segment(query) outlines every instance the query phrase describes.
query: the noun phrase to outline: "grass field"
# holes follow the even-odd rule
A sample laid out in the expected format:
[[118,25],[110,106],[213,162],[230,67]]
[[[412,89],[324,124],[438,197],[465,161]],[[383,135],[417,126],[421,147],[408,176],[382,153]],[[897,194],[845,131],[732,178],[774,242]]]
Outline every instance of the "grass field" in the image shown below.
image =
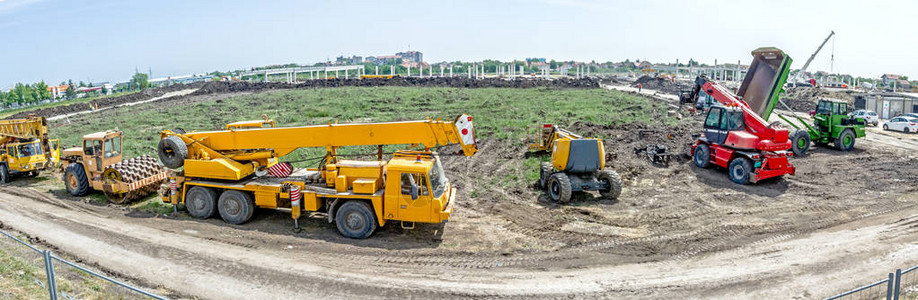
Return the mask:
[[[229,122],[258,119],[264,114],[278,121],[279,126],[313,125],[334,122],[344,123],[413,120],[432,118],[452,118],[465,112],[475,118],[477,139],[507,139],[524,144],[523,138],[534,133],[537,126],[545,122],[569,125],[577,121],[604,124],[639,122],[656,122],[675,123],[675,119],[667,117],[647,99],[621,92],[601,89],[509,89],[487,88],[480,89],[393,87],[343,87],[335,88],[287,90],[196,102],[156,103],[146,104],[115,113],[102,112],[109,115],[102,118],[90,115],[71,118],[71,124],[64,124],[60,121],[53,122],[52,136],[60,137],[64,146],[77,145],[82,135],[98,131],[117,128],[126,132],[125,157],[154,154],[160,131],[178,127],[188,130],[218,130]],[[324,149],[307,149],[294,154],[294,159],[323,153]]]

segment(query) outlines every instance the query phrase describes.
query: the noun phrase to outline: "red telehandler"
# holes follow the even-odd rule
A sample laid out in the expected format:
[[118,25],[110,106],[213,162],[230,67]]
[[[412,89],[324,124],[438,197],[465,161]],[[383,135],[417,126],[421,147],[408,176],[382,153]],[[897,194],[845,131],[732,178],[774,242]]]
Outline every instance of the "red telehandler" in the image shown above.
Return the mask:
[[701,95],[706,98],[712,98],[718,102],[709,108],[705,119],[703,133],[692,146],[692,157],[697,167],[706,168],[712,164],[727,168],[730,180],[739,184],[755,183],[761,180],[795,173],[795,167],[788,161],[788,157],[794,155],[789,150],[792,146],[789,136],[789,131],[776,122],[770,124],[760,116],[770,114],[778,100],[792,60],[777,48],[759,48],[752,52],[754,59],[738,92],[738,96],[723,86],[702,76],[697,77],[691,94],[685,95],[679,100],[683,103],[698,103]]

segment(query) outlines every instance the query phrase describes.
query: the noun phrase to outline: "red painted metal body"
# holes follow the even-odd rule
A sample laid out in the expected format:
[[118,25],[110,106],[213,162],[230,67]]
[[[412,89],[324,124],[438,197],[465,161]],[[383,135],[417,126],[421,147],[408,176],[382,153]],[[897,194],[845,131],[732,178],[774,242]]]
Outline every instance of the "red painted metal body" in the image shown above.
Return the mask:
[[748,157],[754,164],[754,169],[748,181],[754,183],[761,180],[787,174],[795,175],[795,168],[787,159],[793,153],[788,151],[793,146],[788,137],[790,133],[786,128],[771,126],[757,114],[749,108],[748,104],[740,99],[724,87],[712,81],[706,81],[702,87],[705,92],[724,106],[741,108],[743,115],[744,125],[743,129],[729,131],[723,144],[715,143],[704,138],[698,139],[691,149],[694,157],[696,147],[702,143],[708,144],[711,150],[711,163],[727,168],[731,161],[740,156]]

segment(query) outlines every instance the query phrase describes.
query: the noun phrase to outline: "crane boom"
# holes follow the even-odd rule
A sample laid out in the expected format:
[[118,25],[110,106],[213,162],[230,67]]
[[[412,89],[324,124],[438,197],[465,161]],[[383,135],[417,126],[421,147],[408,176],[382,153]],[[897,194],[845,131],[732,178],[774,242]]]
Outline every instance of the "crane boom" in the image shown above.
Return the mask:
[[798,77],[803,73],[805,72],[809,65],[814,59],[815,57],[821,50],[829,40],[833,35],[834,37],[834,31],[831,31],[830,33],[817,49],[808,59],[803,66],[795,75],[793,79],[794,87],[796,87]]
[[[428,148],[456,144],[461,144],[463,155],[472,156],[477,152],[477,148],[471,116],[461,115],[453,121],[433,120],[356,124],[333,124],[291,127],[234,129],[217,131],[177,133],[168,130],[161,132],[162,140],[159,147],[160,157],[166,167],[176,169],[185,165],[185,173],[227,179],[238,179],[249,175],[257,170],[272,166],[281,158],[300,148],[327,147],[327,157],[335,159],[335,149],[339,147],[369,145],[423,145]],[[264,124],[273,124],[273,120],[265,120]]]

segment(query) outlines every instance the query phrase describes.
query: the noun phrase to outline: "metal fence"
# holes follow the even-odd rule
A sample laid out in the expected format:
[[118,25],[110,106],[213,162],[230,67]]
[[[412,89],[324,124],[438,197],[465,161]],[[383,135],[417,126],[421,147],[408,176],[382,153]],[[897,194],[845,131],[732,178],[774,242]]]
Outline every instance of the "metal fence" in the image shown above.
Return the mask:
[[914,266],[904,270],[898,269],[893,273],[888,273],[888,278],[827,298],[827,300],[840,299],[876,299],[899,300],[901,296],[905,295],[907,299],[912,299],[918,296],[918,271],[918,266]]
[[[0,229],[0,233],[7,238],[0,237],[0,251],[4,248],[11,249],[12,255],[20,258],[24,268],[44,269],[45,270],[33,273],[19,270],[21,276],[30,276],[35,285],[39,286],[48,291],[49,299],[53,300],[62,299],[76,299],[75,295],[69,294],[64,290],[59,290],[57,280],[62,277],[62,272],[66,272],[80,275],[72,275],[77,278],[84,278],[86,273],[91,277],[101,279],[113,285],[111,293],[120,294],[118,298],[142,298],[167,299],[160,296],[121,282],[54,255],[51,250],[41,250]],[[89,290],[101,291],[104,287],[94,286]],[[72,294],[74,289],[68,286]],[[0,293],[0,299],[4,294]]]

